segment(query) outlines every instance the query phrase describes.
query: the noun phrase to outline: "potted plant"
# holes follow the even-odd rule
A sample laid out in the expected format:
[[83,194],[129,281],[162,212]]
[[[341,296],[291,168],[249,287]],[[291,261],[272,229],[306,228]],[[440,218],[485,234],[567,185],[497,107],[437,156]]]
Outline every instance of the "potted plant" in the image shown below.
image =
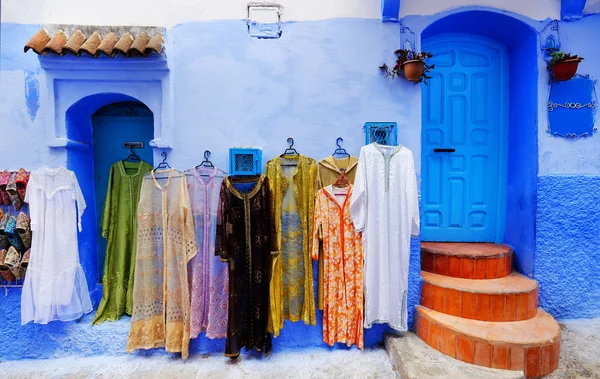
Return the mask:
[[394,77],[403,73],[404,77],[408,80],[415,83],[422,82],[426,84],[426,80],[431,78],[428,74],[435,66],[434,64],[430,65],[426,63],[425,59],[431,58],[433,56],[431,53],[425,52],[416,53],[415,51],[404,49],[400,49],[395,51],[397,58],[395,66],[390,70],[386,63],[379,67],[379,68],[386,73],[386,77],[389,76],[393,79]]
[[571,79],[575,75],[577,71],[578,65],[583,58],[560,51],[556,51],[551,53],[550,69],[555,80],[559,81],[563,81]]

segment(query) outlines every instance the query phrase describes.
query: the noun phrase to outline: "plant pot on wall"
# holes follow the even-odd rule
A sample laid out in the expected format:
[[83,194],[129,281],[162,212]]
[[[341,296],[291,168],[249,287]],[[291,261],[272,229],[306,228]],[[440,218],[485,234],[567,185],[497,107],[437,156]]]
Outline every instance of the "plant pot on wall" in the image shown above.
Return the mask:
[[424,69],[425,62],[422,60],[408,60],[402,64],[402,70],[406,79],[412,82],[419,82],[423,73]]
[[583,58],[576,58],[570,59],[560,61],[555,63],[551,65],[552,74],[555,80],[560,81],[570,80],[577,72],[578,66]]

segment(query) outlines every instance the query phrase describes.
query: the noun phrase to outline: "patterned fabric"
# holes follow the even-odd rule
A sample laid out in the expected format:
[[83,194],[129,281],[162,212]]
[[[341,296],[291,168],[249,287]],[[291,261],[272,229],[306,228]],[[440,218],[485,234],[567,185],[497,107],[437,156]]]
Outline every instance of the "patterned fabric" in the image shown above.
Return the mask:
[[6,191],[15,210],[16,211],[20,210],[22,208],[23,204],[23,200],[21,199],[17,190],[16,177],[16,173],[13,173],[6,188]]
[[150,349],[164,346],[167,352],[173,353],[180,352],[184,360],[189,354],[190,326],[190,304],[187,271],[188,262],[197,252],[197,246],[194,234],[194,226],[185,175],[175,169],[150,171],[143,178],[138,209],[138,220],[135,277],[134,281],[132,321],[126,350],[129,353],[137,349]]
[[133,288],[135,264],[137,233],[137,210],[140,194],[140,190],[144,175],[152,170],[152,165],[142,161],[138,162],[118,161],[111,166],[101,223],[102,236],[107,239],[107,244],[103,278],[102,297],[95,317],[92,323],[97,324],[107,320],[118,320],[125,314],[131,315],[133,303]]
[[7,192],[6,191],[7,186],[11,178],[11,174],[8,170],[4,170],[0,175],[0,198],[5,205],[10,205],[11,203],[10,198]]
[[420,223],[418,197],[413,155],[410,150],[402,146],[386,146],[373,143],[361,148],[358,169],[351,198],[351,215],[356,230],[361,231],[363,236],[365,288],[364,324],[367,329],[374,323],[386,323],[395,330],[407,331],[407,294],[411,236],[418,236]]
[[26,188],[29,180],[30,174],[29,172],[22,168],[20,168],[15,177],[16,181],[17,192],[18,192],[20,198],[24,201],[24,200],[26,196]]
[[351,184],[348,188],[340,189],[330,186],[320,189],[317,193],[315,207],[315,235],[313,240],[312,259],[319,259],[319,249],[318,226],[322,228],[322,241],[324,266],[324,294],[323,337],[325,342],[331,346],[336,342],[346,343],[350,347],[353,343],[363,350],[363,262],[362,235],[356,231],[350,217],[350,198],[352,190]]
[[[334,184],[342,173],[342,169],[345,170],[347,180],[350,184],[354,183],[356,172],[356,168],[358,165],[358,158],[351,156],[339,159],[332,156],[328,156],[317,163],[317,177],[316,188],[317,190]],[[322,246],[319,257],[318,284],[318,292],[317,301],[319,310],[323,310],[323,278],[324,272],[322,252]],[[315,227],[319,232],[319,238],[322,238],[322,233],[320,228]]]
[[271,316],[269,329],[277,338],[286,318],[294,322],[302,320],[307,324],[316,325],[316,313],[314,301],[314,290],[311,254],[313,232],[316,165],[314,159],[301,155],[277,157],[267,163],[267,175],[270,183],[271,199],[276,239],[276,254],[274,255],[273,274],[271,281]]
[[7,253],[8,253],[6,249],[2,249],[1,251],[0,249],[0,274],[5,281],[11,282],[15,280],[14,276],[7,265],[4,263]]
[[21,255],[12,245],[8,251],[4,263],[10,270],[14,276],[18,280],[23,277],[23,271],[21,267]]
[[195,338],[204,330],[208,338],[225,338],[227,333],[229,291],[228,266],[215,255],[215,245],[217,218],[219,206],[219,194],[223,177],[216,174],[220,171],[216,168],[200,167],[186,171],[186,175],[195,228],[195,234],[199,249],[198,254],[189,262],[188,271],[191,291],[191,338]]
[[62,167],[52,169],[45,167],[32,171],[30,178],[25,201],[29,203],[32,237],[31,256],[24,282],[21,299],[21,320],[23,324],[31,321],[44,324],[54,320],[68,321],[76,319],[93,310],[87,284],[83,270],[80,264],[78,247],[77,230],[82,231],[81,220],[86,204],[74,172]]
[[217,226],[216,254],[223,260],[228,262],[229,272],[229,303],[227,335],[225,355],[231,357],[238,357],[242,348],[264,351],[268,355],[271,351],[271,336],[267,330],[269,319],[269,285],[272,263],[271,255],[273,239],[271,235],[272,228],[269,195],[269,183],[264,175],[243,177],[229,177],[224,179],[220,193],[220,213]]
[[29,249],[31,246],[31,240],[32,236],[31,233],[30,224],[31,220],[24,212],[20,212],[17,218],[16,223],[16,230],[19,236],[19,237],[26,249]]
[[5,214],[0,208],[0,250],[3,249],[7,249],[10,247],[10,243],[7,236],[4,231],[5,231],[5,227],[10,217],[9,213]]
[[4,228],[4,232],[8,239],[10,244],[19,251],[23,251],[25,247],[18,234],[16,229],[17,227],[17,221],[14,216],[10,216]]

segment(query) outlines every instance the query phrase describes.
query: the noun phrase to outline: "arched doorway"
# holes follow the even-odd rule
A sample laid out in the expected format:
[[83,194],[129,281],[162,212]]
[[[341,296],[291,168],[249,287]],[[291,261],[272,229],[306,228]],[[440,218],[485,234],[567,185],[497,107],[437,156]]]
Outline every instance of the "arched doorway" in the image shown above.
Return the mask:
[[154,136],[155,125],[153,113],[147,106],[133,97],[117,93],[101,93],[82,98],[70,106],[66,112],[65,125],[67,139],[71,141],[67,147],[67,167],[75,172],[88,207],[82,217],[83,230],[78,236],[81,263],[84,269],[94,305],[96,305],[101,297],[101,286],[96,286],[102,278],[106,244],[100,234],[99,223],[102,213],[107,184],[108,169],[112,163],[126,158],[129,154],[129,150],[122,147],[123,142],[144,142],[144,148],[135,150],[141,159],[153,163],[153,152],[150,143]]
[[97,230],[96,235],[98,250],[99,275],[101,280],[103,274],[107,241],[101,235],[101,221],[110,169],[113,163],[127,158],[131,151],[122,145],[126,142],[139,142],[143,143],[143,148],[136,148],[135,152],[143,162],[152,162],[152,151],[149,143],[153,136],[153,114],[143,103],[134,101],[124,101],[110,104],[101,108],[93,114],[92,119],[94,161],[93,159],[95,189]]
[[535,247],[536,190],[538,161],[537,146],[538,60],[537,34],[531,26],[503,12],[480,10],[459,11],[433,21],[421,34],[422,50],[433,53],[436,66],[433,77],[428,86],[423,86],[422,131],[422,238],[426,241],[451,241],[507,243],[514,247],[517,270],[532,276]]

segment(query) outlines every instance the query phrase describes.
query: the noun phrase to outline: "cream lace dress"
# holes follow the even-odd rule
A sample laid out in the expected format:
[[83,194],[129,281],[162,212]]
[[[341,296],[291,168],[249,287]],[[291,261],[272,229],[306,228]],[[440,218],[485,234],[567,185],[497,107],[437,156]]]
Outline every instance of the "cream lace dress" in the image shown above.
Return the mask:
[[29,203],[31,217],[32,243],[30,261],[23,286],[21,302],[21,320],[23,325],[31,321],[42,324],[55,320],[67,321],[76,319],[93,310],[84,273],[80,264],[77,237],[77,228],[81,231],[81,220],[86,204],[74,172],[63,167],[51,168],[44,167],[33,171],[32,170],[27,189],[25,201]]

